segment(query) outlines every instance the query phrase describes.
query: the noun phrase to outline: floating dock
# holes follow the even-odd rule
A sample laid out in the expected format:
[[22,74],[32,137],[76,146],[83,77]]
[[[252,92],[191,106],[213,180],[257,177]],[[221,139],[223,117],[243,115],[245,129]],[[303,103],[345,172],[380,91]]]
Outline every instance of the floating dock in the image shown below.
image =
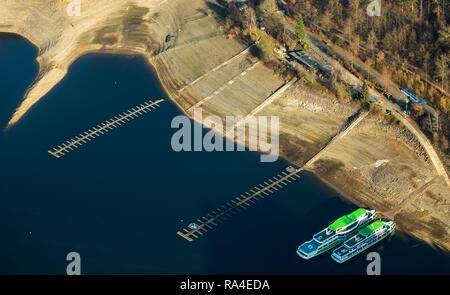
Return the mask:
[[154,109],[158,107],[160,103],[164,101],[164,98],[156,101],[149,101],[134,107],[129,110],[118,115],[113,118],[106,121],[90,129],[54,148],[48,151],[51,155],[57,158],[60,158],[71,151],[96,138],[124,124],[133,119],[137,118]]
[[205,216],[190,224],[176,233],[190,242],[206,233],[208,230],[212,229],[230,217],[236,214],[250,206],[257,201],[269,195],[300,178],[299,174],[303,169],[296,169],[292,167],[288,167],[285,171],[271,178],[259,185],[251,189],[230,201],[224,205],[212,211]]

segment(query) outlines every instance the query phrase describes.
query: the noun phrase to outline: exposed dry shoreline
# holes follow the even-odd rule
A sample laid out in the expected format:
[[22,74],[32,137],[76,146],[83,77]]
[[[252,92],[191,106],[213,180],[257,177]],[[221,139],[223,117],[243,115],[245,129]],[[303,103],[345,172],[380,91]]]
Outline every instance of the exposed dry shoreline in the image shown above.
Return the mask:
[[[240,54],[246,47],[235,40],[226,38],[221,32],[210,6],[202,0],[145,1],[141,0],[84,0],[83,16],[79,18],[69,18],[65,15],[64,1],[47,1],[48,7],[39,0],[29,0],[26,4],[13,0],[6,0],[0,4],[0,31],[15,33],[29,40],[39,49],[38,61],[40,69],[37,80],[28,90],[24,101],[11,119],[9,127],[15,123],[65,76],[71,64],[80,57],[93,52],[101,52],[143,55],[156,74],[167,94],[183,114],[190,115],[189,108],[199,103],[207,114],[226,115],[247,115],[264,103],[269,96],[286,82],[262,64],[256,63],[250,54]],[[444,180],[439,178],[420,147],[404,128],[393,123],[381,122],[379,118],[370,117],[333,146],[310,170],[347,200],[362,206],[368,206],[383,212],[400,212],[394,218],[401,228],[410,234],[443,249],[450,250],[450,191]],[[339,101],[319,86],[299,81],[259,112],[263,115],[276,115],[280,117],[281,127],[281,156],[300,167],[319,150],[356,111],[357,107]],[[174,35],[176,39],[169,44],[164,40],[168,34]],[[432,180],[432,185],[421,191],[419,190]],[[228,63],[233,56],[239,57]],[[404,202],[414,195],[412,201]],[[48,28],[43,33],[42,27]]]

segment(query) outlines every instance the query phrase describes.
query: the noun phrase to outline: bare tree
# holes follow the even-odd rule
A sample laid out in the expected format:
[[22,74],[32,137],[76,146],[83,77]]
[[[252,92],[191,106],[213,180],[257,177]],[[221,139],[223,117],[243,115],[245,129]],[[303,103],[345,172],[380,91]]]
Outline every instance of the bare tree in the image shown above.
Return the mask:
[[449,64],[448,66],[449,59],[447,55],[443,54],[439,55],[435,62],[436,70],[436,74],[441,81],[441,85],[442,89],[446,89],[445,86],[446,86],[446,82],[449,72],[448,74],[448,70]]
[[378,40],[376,35],[374,31],[372,29],[368,36],[367,42],[367,46],[370,51],[374,51],[376,48]]

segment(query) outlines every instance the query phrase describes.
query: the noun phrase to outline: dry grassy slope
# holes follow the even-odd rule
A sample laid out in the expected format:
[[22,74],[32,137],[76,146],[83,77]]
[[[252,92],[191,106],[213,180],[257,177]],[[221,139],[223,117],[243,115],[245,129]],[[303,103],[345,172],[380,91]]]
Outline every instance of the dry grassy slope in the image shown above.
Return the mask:
[[340,105],[329,96],[317,89],[309,87],[301,83],[297,83],[291,87],[277,100],[271,105],[265,108],[260,114],[263,115],[270,115],[277,114],[280,118],[281,135],[280,138],[281,149],[284,155],[290,160],[300,165],[306,162],[316,154],[321,146],[328,141],[351,115],[357,112],[358,108],[356,105]]
[[[190,86],[186,86],[244,50],[245,46],[220,34],[219,26],[214,18],[203,13],[208,7],[203,0],[141,0],[83,0],[82,17],[68,17],[65,12],[65,1],[43,0],[2,0],[0,4],[0,31],[14,32],[23,35],[39,47],[40,76],[11,120],[11,125],[22,117],[26,111],[62,79],[71,63],[80,56],[89,52],[103,50],[134,52],[144,54],[156,69],[163,85],[173,100],[186,112],[194,105],[200,102],[207,112],[220,115],[245,115],[261,103],[282,84],[282,80],[247,54],[242,55]],[[394,217],[401,227],[416,236],[446,249],[450,249],[450,191],[426,160],[420,146],[402,127],[386,123],[382,124],[374,118],[369,118],[328,151],[313,169],[316,173],[355,203],[384,211],[396,210],[400,212]],[[353,105],[342,105],[318,88],[314,88],[297,83],[260,112],[264,115],[279,115],[281,123],[281,151],[286,158],[300,165],[317,152],[356,109]],[[167,34],[177,35],[175,40],[168,45],[163,41]],[[420,188],[428,181],[437,178],[434,182],[421,192]]]

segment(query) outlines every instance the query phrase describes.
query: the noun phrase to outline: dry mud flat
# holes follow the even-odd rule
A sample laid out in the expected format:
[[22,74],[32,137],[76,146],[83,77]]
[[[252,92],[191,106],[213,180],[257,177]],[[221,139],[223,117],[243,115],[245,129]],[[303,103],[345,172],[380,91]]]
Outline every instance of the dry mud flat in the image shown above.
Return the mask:
[[[156,0],[152,1],[136,0],[83,0],[81,17],[69,17],[66,13],[66,1],[42,0],[2,0],[0,4],[0,31],[15,32],[31,40],[40,50],[38,60],[40,64],[39,77],[10,121],[13,125],[37,102],[63,78],[72,62],[84,54],[95,51],[129,52],[143,54],[155,68],[164,87],[170,96],[185,113],[192,114],[192,107],[202,107],[204,112],[221,116],[234,115],[246,116],[259,107],[286,82],[276,75],[246,51],[247,46],[224,35],[215,17],[221,11],[213,3],[200,0]],[[353,202],[376,209],[395,219],[401,228],[415,236],[450,251],[450,189],[437,174],[420,145],[401,125],[381,121],[370,116],[343,138],[336,142],[312,168],[314,172]],[[300,166],[320,150],[358,109],[356,105],[339,103],[335,98],[317,88],[297,82],[270,104],[260,110],[259,115],[280,116],[280,146],[283,156]],[[165,39],[168,34],[173,36],[169,43]]]

